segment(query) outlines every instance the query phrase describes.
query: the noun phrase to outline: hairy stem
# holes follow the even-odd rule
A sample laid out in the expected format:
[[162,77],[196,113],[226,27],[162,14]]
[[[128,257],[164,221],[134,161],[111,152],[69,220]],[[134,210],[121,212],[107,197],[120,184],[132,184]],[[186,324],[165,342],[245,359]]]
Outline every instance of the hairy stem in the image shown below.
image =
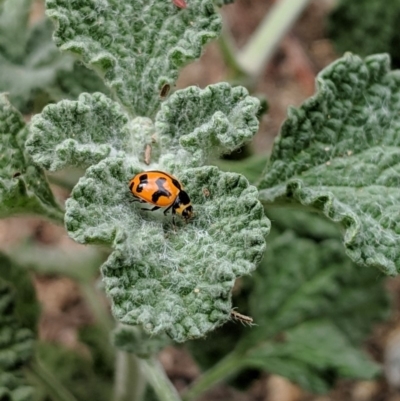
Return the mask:
[[156,358],[151,359],[141,360],[141,366],[144,374],[149,383],[152,387],[157,396],[160,401],[180,401],[181,399],[175,388],[170,381],[166,375],[161,365]]
[[28,373],[36,382],[40,384],[50,398],[54,401],[77,401],[74,395],[66,388],[63,385],[44,364],[40,360],[35,360],[28,369]]
[[145,387],[145,379],[141,371],[138,358],[134,355],[119,350],[116,355],[116,367],[114,387],[114,394],[113,401],[140,401],[142,400]]
[[274,6],[266,16],[250,39],[243,48],[237,55],[237,63],[248,75],[255,76],[259,75],[271,57],[276,47],[291,27],[293,23],[297,18],[310,0],[281,0],[276,2]]
[[183,398],[184,401],[190,401],[195,399],[207,390],[214,386],[214,385],[230,376],[234,373],[241,368],[241,356],[233,351],[218,363],[210,369],[205,372],[189,389],[184,395]]

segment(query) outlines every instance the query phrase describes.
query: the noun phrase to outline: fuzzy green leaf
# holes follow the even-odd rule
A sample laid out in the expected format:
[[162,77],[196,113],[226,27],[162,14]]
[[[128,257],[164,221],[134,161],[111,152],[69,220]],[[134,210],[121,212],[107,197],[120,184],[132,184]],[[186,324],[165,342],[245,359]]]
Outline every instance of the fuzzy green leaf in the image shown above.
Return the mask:
[[[192,199],[197,217],[184,227],[180,225],[174,232],[169,221],[145,212],[138,214],[139,205],[130,202],[130,195],[127,183],[132,176],[141,170],[140,166],[127,159],[109,158],[88,169],[85,175],[74,189],[71,197],[67,202],[66,225],[70,235],[78,242],[111,245],[114,251],[102,268],[103,278],[107,291],[113,302],[113,313],[123,323],[142,326],[150,334],[159,334],[165,332],[177,342],[201,336],[228,320],[231,306],[230,293],[236,277],[249,273],[260,259],[265,247],[264,236],[268,233],[269,221],[264,217],[262,207],[257,198],[257,191],[240,175],[220,172],[216,167],[204,167],[183,171],[179,177]],[[208,189],[209,197],[203,195],[202,188]]]
[[215,85],[211,85],[202,90],[194,86],[175,92],[162,106],[160,111],[157,115],[155,126],[162,146],[170,153],[181,147],[191,154],[190,159],[186,162],[192,166],[198,166],[203,164],[209,156],[232,152],[242,144],[248,142],[258,130],[258,120],[256,116],[259,106],[258,99],[248,96],[248,91],[240,86],[232,88],[228,83],[220,83]]
[[398,95],[400,88],[400,73],[389,71],[389,58],[384,55],[375,55],[363,60],[353,55],[347,55],[324,70],[318,77],[318,92],[298,109],[290,109],[288,117],[282,128],[280,138],[276,141],[270,161],[260,185],[260,197],[265,204],[284,205],[299,204],[322,212],[329,218],[340,225],[344,232],[344,244],[348,255],[358,264],[377,267],[387,274],[394,275],[400,270],[400,229],[397,221],[400,215],[399,165],[400,159],[400,99]]
[[342,333],[332,324],[323,320],[318,322],[305,323],[285,333],[284,339],[282,343],[270,342],[249,352],[242,364],[250,367],[262,369],[266,371],[284,376],[297,383],[304,389],[314,392],[321,393],[327,392],[338,377],[371,380],[380,372],[379,366],[373,362],[364,354],[353,347]]
[[66,100],[46,107],[42,113],[33,117],[30,130],[31,134],[26,145],[35,162],[44,168],[52,171],[69,166],[88,167],[109,156],[121,156],[123,151],[144,163],[144,151],[147,144],[152,146],[152,161],[162,156],[160,162],[166,164],[171,171],[182,165],[201,166],[209,155],[230,152],[252,138],[259,128],[256,116],[260,102],[255,98],[249,96],[245,88],[241,87],[232,88],[229,84],[220,83],[201,90],[195,86],[175,92],[163,105],[156,118],[155,127],[149,118],[138,117],[132,120],[119,104],[100,93],[81,95],[77,101]]
[[45,178],[43,171],[33,164],[28,155],[26,155],[23,149],[24,143],[27,133],[27,129],[22,117],[10,104],[4,94],[0,96],[0,152],[1,156],[0,163],[0,217],[4,217],[19,213],[37,213],[58,220],[62,219],[62,213],[54,198]]
[[203,45],[218,35],[220,28],[220,19],[214,8],[211,0],[192,0],[186,9],[181,9],[175,6],[172,1],[146,0],[139,0],[124,2],[117,0],[103,0],[99,4],[98,0],[46,0],[47,14],[58,23],[55,35],[56,44],[64,51],[68,51],[78,55],[87,66],[97,71],[111,90],[132,115],[147,116],[154,116],[161,102],[160,91],[166,85],[173,86],[178,76],[178,69],[190,61],[200,57]]
[[[230,310],[230,292],[236,277],[251,272],[261,258],[265,245],[264,237],[269,232],[269,222],[264,216],[256,188],[249,185],[245,178],[236,174],[222,173],[215,167],[187,167],[201,165],[212,146],[217,145],[217,152],[241,145],[257,131],[258,122],[255,116],[258,110],[258,100],[251,98],[243,88],[232,88],[225,84],[217,84],[203,90],[195,89],[179,91],[166,103],[169,113],[162,110],[159,115],[166,116],[162,124],[157,115],[156,126],[146,117],[131,118],[118,104],[101,94],[83,95],[76,101],[65,101],[46,107],[42,114],[34,117],[27,146],[35,161],[46,168],[54,169],[71,165],[85,167],[91,165],[75,187],[66,205],[67,210],[65,221],[70,236],[78,242],[108,245],[115,249],[102,268],[104,282],[108,293],[112,299],[114,315],[123,323],[142,326],[150,335],[166,333],[177,341],[202,336],[228,319]],[[190,195],[197,216],[190,223],[174,232],[170,219],[156,213],[141,213],[139,204],[134,204],[127,184],[134,175],[145,170],[162,170],[176,175]],[[177,106],[176,98],[183,102],[178,111],[191,117],[185,121],[179,121],[169,104]],[[193,143],[187,149],[179,146],[185,139],[184,131]],[[177,141],[170,129],[173,122],[183,141]],[[144,161],[145,147],[151,145],[151,161]],[[189,113],[190,108],[197,105],[199,116]],[[215,114],[222,123],[214,124]],[[204,101],[207,97],[212,107]],[[202,106],[207,111],[201,115]]]
[[16,401],[26,401],[31,400],[32,394],[32,388],[26,384],[21,368],[28,363],[32,355],[33,349],[33,336],[31,331],[22,327],[14,315],[14,294],[8,284],[0,278],[0,398],[5,400]]
[[100,161],[110,155],[118,155],[118,151],[125,145],[129,138],[128,123],[128,117],[117,103],[100,93],[90,94],[84,93],[75,101],[65,100],[53,105],[46,106],[42,113],[33,117],[30,128],[31,134],[26,143],[27,150],[32,154],[33,160],[47,170],[54,171],[67,166],[87,167]]

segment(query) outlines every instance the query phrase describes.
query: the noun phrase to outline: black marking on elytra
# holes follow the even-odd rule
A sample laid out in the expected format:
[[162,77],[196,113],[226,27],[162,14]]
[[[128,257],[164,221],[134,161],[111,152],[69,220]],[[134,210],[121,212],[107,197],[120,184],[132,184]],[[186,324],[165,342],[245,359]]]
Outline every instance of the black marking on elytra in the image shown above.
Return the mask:
[[179,182],[180,181],[175,180],[177,179],[172,178],[172,183],[173,181],[174,186],[180,190],[181,190],[181,186]]
[[134,181],[133,181],[131,182],[130,183],[129,188],[131,192],[132,192],[134,184]]
[[152,201],[153,203],[157,203],[160,197],[163,196],[167,197],[168,199],[171,195],[171,194],[168,190],[164,188],[164,184],[167,180],[165,178],[161,177],[155,181],[157,186],[159,189],[155,192],[153,193],[152,197]]
[[142,192],[145,186],[148,182],[148,176],[147,174],[143,174],[139,176],[139,180],[140,182],[137,187],[136,192],[140,193],[141,192]]
[[190,203],[190,199],[186,191],[182,191],[179,193],[179,197],[178,197],[181,204],[186,205]]

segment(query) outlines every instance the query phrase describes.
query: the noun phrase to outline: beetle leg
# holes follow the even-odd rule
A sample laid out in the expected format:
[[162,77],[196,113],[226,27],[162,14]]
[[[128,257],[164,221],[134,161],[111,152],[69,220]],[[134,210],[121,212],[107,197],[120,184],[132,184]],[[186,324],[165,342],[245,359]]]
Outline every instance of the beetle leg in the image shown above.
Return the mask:
[[134,197],[135,198],[133,198],[128,201],[132,202],[147,203],[147,202],[142,199]]
[[154,211],[160,209],[160,207],[156,206],[155,205],[152,209],[142,208],[141,209],[141,210],[148,211]]
[[163,212],[164,214],[165,215],[166,215],[168,211],[172,208],[173,204],[171,205]]

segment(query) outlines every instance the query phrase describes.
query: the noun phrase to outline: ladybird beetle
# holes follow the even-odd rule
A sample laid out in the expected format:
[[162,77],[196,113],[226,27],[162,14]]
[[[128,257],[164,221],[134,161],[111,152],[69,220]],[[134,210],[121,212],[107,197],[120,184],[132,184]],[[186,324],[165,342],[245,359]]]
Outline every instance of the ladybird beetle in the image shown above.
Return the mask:
[[183,190],[183,186],[176,178],[169,174],[161,171],[145,171],[136,175],[130,180],[129,185],[130,190],[135,198],[142,203],[149,203],[155,205],[150,211],[154,211],[161,208],[166,208],[164,215],[171,209],[173,217],[177,214],[183,217],[186,222],[193,216],[193,208],[189,197],[186,191]]

